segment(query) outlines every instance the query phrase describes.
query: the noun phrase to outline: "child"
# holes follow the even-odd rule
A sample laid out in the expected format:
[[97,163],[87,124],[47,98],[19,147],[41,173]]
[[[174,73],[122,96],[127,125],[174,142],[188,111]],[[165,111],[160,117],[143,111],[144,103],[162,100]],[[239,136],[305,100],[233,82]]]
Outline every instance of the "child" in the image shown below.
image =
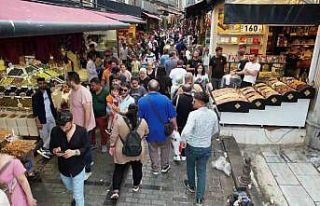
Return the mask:
[[119,94],[120,90],[120,86],[116,84],[112,84],[110,90],[111,90],[110,94],[106,97],[107,104],[106,111],[108,116],[107,117],[107,131],[105,131],[109,134],[111,134],[111,132],[113,121],[117,112],[119,111],[120,98]]

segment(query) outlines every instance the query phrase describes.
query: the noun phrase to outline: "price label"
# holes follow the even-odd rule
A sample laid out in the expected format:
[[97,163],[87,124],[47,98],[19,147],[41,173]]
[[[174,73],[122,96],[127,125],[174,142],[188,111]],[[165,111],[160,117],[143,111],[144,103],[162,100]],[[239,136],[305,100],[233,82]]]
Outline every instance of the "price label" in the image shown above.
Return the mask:
[[248,33],[262,33],[262,25],[252,24],[242,24],[241,27],[241,32]]

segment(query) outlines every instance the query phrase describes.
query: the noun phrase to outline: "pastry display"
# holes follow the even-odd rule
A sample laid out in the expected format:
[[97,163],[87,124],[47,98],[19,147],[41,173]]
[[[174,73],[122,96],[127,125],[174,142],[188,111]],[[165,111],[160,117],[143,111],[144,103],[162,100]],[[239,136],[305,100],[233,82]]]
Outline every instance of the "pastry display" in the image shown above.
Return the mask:
[[220,89],[212,91],[212,95],[217,106],[219,110],[219,111],[226,112],[249,112],[250,105],[248,101],[244,95],[237,89],[233,88],[222,88],[224,89]]
[[2,153],[4,153],[18,157],[22,157],[28,153],[35,148],[35,141],[33,140],[21,140],[19,139],[12,142],[6,144],[0,151]]
[[0,82],[1,86],[6,87],[11,86],[12,81],[13,83],[14,78],[12,77],[5,77],[7,78],[3,78]]
[[280,106],[282,101],[282,97],[278,92],[274,90],[270,87],[264,83],[259,83],[255,85],[254,84],[254,89],[259,93],[265,98],[265,104],[267,105]]
[[298,98],[298,94],[296,90],[290,87],[286,84],[280,81],[276,78],[270,78],[266,83],[275,90],[280,93],[283,97],[283,101],[288,102],[296,102]]
[[290,87],[299,92],[299,98],[310,99],[312,99],[315,95],[316,92],[314,88],[306,83],[302,81],[298,80],[293,77],[282,77],[280,80],[286,84]]
[[244,87],[246,88],[241,88],[240,90],[251,104],[251,108],[254,109],[259,109],[263,110],[265,107],[265,102],[264,104],[265,98],[252,87]]

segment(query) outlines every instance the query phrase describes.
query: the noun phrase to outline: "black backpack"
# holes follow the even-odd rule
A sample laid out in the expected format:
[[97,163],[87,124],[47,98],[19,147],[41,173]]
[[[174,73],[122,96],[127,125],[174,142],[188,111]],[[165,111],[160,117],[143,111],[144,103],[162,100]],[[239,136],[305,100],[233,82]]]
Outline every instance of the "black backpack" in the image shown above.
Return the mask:
[[140,119],[135,129],[131,128],[130,124],[127,118],[124,118],[124,120],[128,127],[129,127],[130,131],[126,137],[126,139],[124,140],[120,137],[121,140],[123,144],[122,153],[127,156],[131,157],[135,157],[140,155],[142,151],[142,146],[141,142],[142,140],[140,136],[137,132],[137,129],[140,125],[142,120]]

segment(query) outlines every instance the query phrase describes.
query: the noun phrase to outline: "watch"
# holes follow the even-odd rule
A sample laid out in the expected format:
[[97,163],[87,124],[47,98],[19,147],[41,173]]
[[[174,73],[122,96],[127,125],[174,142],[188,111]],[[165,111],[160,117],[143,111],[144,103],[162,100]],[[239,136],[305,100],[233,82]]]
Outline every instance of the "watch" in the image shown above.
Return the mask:
[[75,151],[75,155],[78,156],[80,155],[80,152],[77,148]]

